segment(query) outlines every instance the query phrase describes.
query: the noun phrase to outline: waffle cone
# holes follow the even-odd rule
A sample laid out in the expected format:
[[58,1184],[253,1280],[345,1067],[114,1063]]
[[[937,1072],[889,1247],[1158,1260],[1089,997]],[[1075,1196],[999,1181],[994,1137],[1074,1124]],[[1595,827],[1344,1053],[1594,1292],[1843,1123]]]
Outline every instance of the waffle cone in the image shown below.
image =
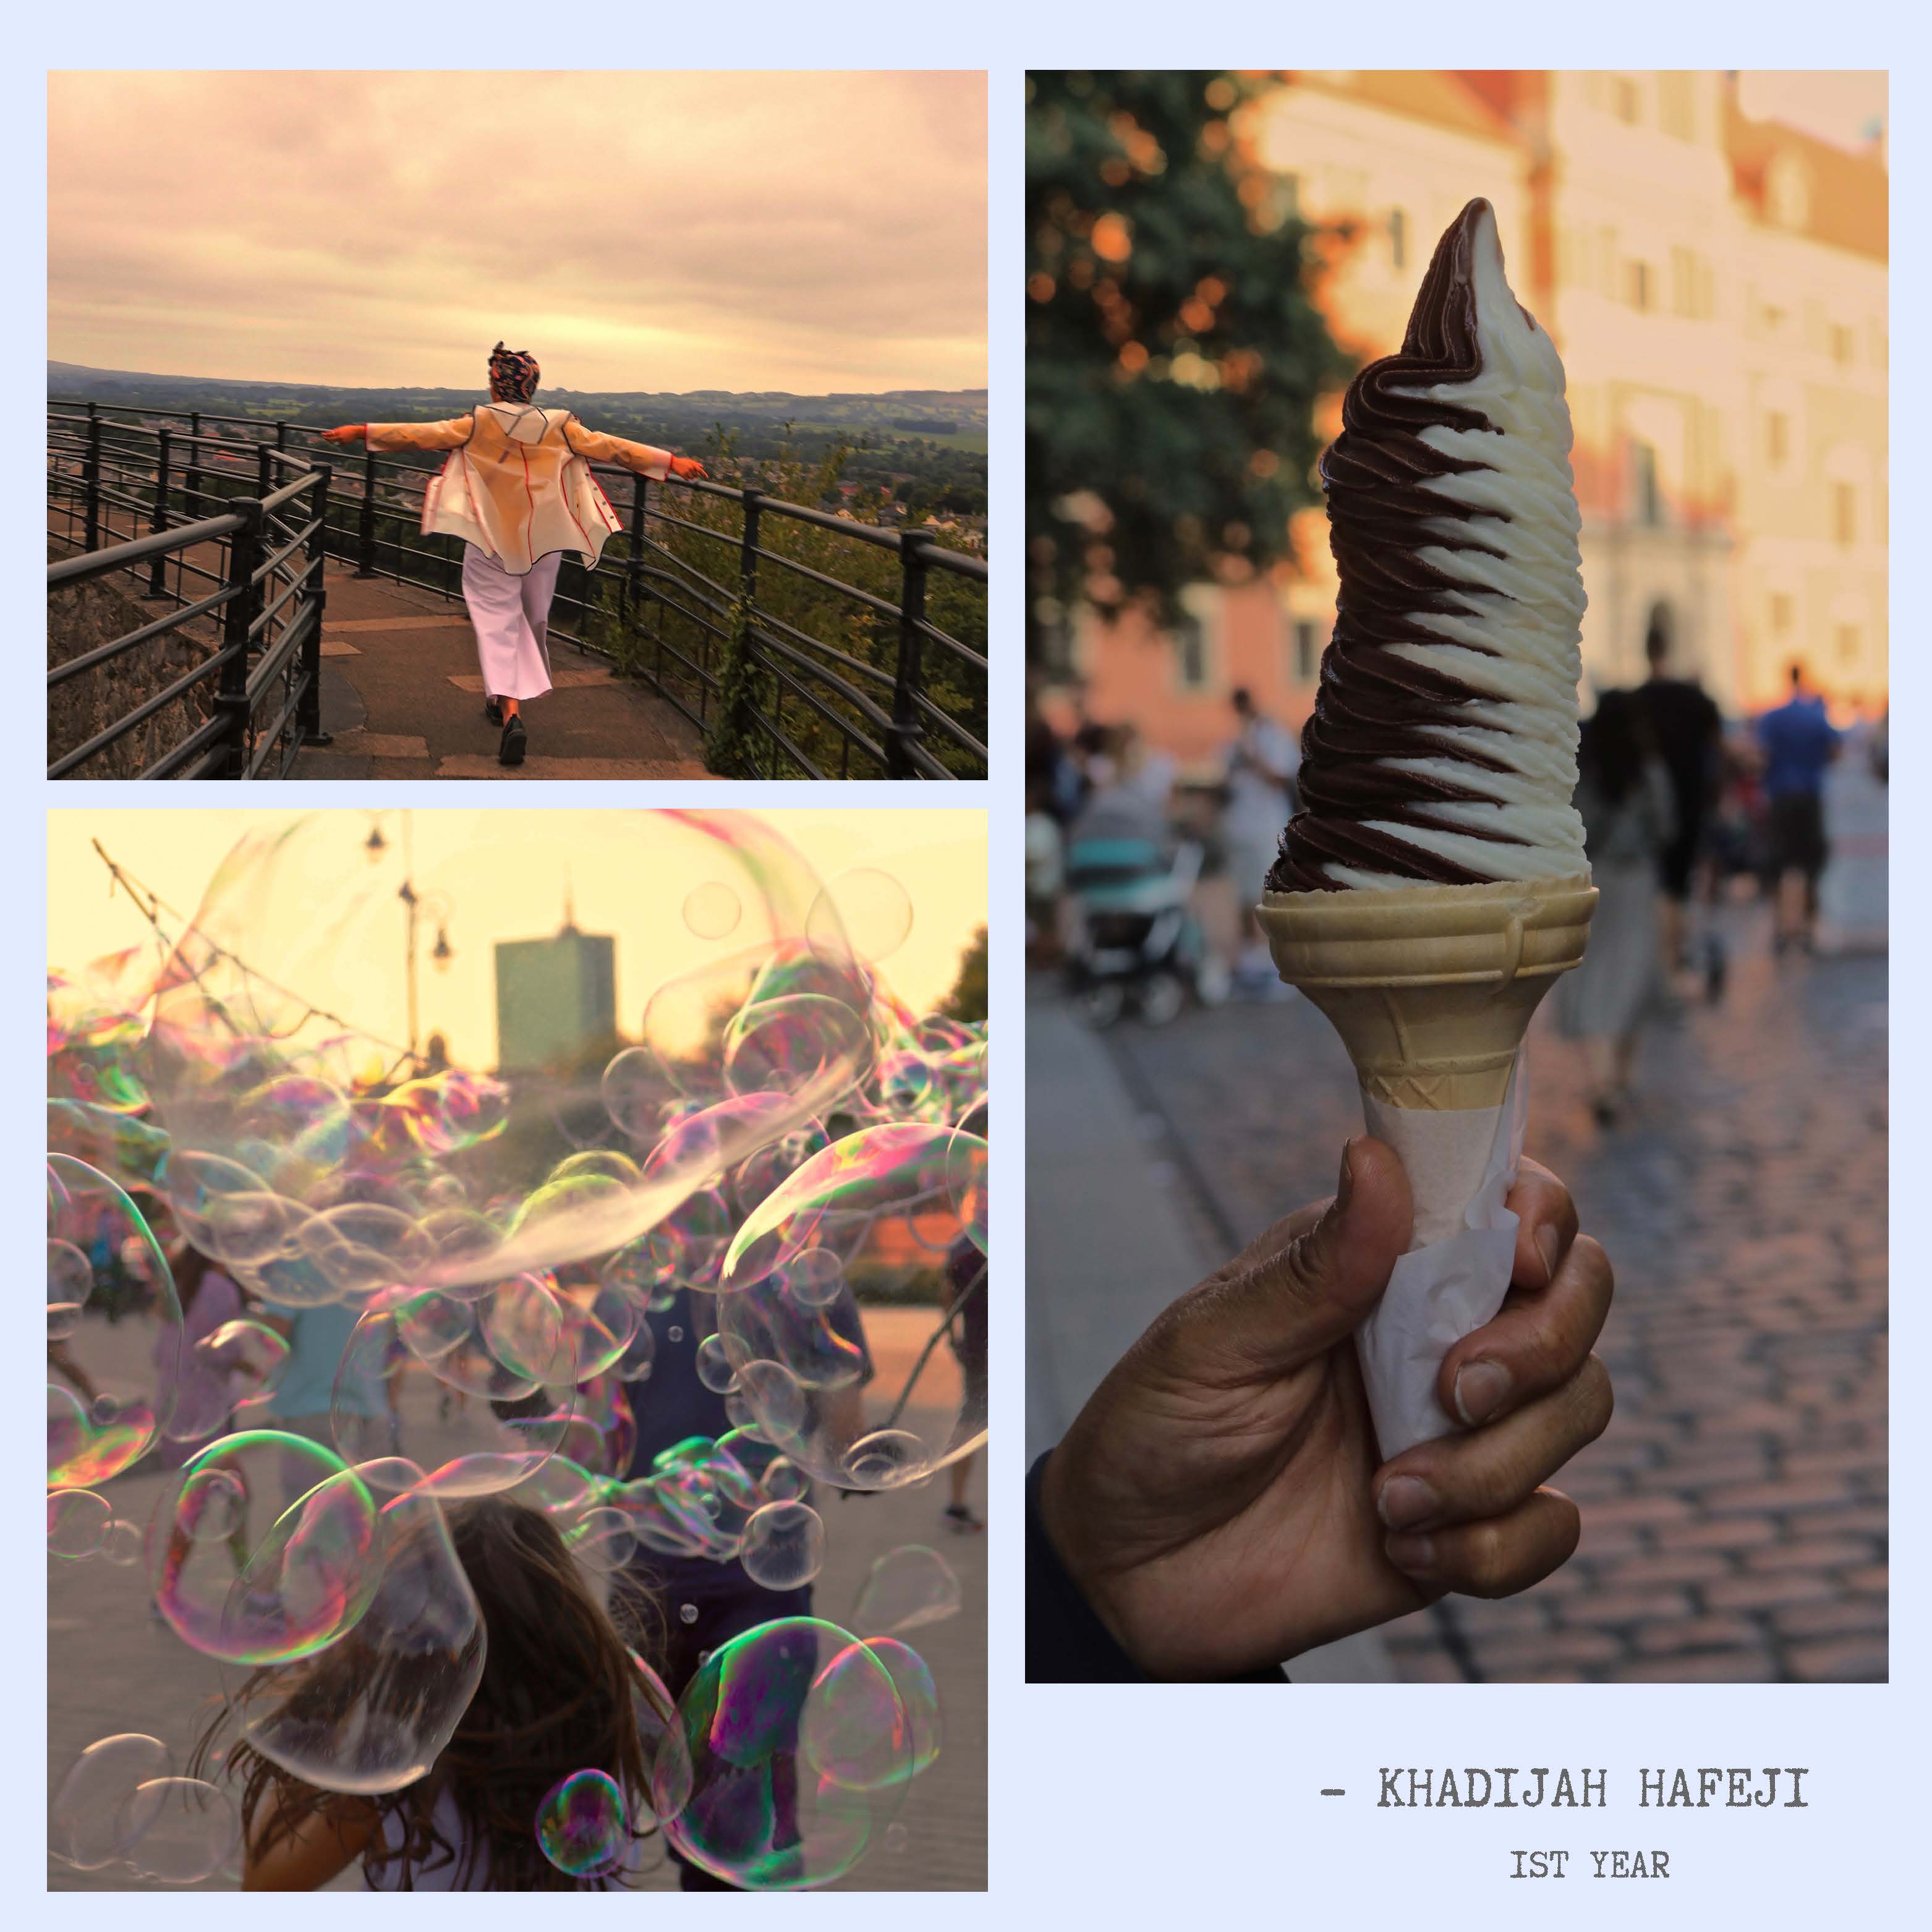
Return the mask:
[[1558,976],[1581,962],[1598,893],[1586,873],[1561,878],[1493,884],[1292,893],[1265,892],[1257,914],[1281,978],[1303,992],[1330,1019],[1348,1050],[1366,1099],[1405,1111],[1462,1111],[1501,1106],[1516,1056],[1534,1010]]

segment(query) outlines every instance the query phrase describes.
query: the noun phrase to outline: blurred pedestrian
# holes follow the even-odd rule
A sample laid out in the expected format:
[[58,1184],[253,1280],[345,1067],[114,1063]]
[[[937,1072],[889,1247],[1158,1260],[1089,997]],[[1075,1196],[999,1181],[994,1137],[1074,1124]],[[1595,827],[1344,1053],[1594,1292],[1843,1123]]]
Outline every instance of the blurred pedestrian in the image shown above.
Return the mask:
[[[1706,886],[1706,836],[1722,771],[1722,719],[1717,706],[1695,680],[1668,676],[1669,635],[1663,622],[1654,619],[1645,643],[1650,674],[1631,695],[1670,778],[1675,810],[1676,832],[1658,856],[1663,951],[1666,972],[1690,964],[1685,909],[1695,886]],[[1722,962],[1708,956],[1703,963],[1707,976],[1722,982]],[[1707,946],[1716,945],[1714,932],[1706,934]]]
[[1792,695],[1785,704],[1768,712],[1759,720],[1758,737],[1765,758],[1763,786],[1769,803],[1770,869],[1776,881],[1774,951],[1780,955],[1795,944],[1808,952],[1814,948],[1819,880],[1829,855],[1821,798],[1825,771],[1839,754],[1839,734],[1826,719],[1822,697],[1806,691],[1802,665],[1794,663],[1789,671]]
[[170,1403],[170,1420],[158,1449],[160,1467],[176,1470],[205,1444],[229,1432],[233,1413],[232,1360],[205,1353],[197,1346],[244,1312],[241,1292],[233,1280],[193,1246],[184,1243],[170,1263],[182,1315],[181,1330],[164,1327],[154,1346],[152,1360]]
[[[266,1323],[290,1344],[280,1378],[263,1406],[263,1424],[282,1432],[304,1437],[355,1462],[400,1453],[391,1393],[380,1378],[358,1369],[340,1376],[344,1355],[359,1318],[356,1310],[337,1303],[274,1314]],[[283,1478],[288,1502],[294,1501],[315,1481],[311,1462],[292,1454],[284,1458]]]
[[1558,1027],[1566,1036],[1583,1040],[1588,1058],[1592,1108],[1600,1126],[1611,1126],[1627,1099],[1640,1022],[1661,988],[1662,964],[1658,907],[1659,864],[1676,833],[1672,784],[1634,693],[1615,690],[1602,694],[1594,714],[1582,725],[1576,805],[1583,821],[1592,876],[1600,894],[1582,964],[1558,980],[1556,1008]]
[[1282,832],[1294,812],[1300,752],[1294,736],[1258,709],[1248,688],[1236,688],[1231,700],[1238,727],[1226,756],[1222,832],[1228,868],[1236,896],[1241,944],[1235,968],[1236,982],[1253,995],[1270,998],[1285,995],[1256,916],[1267,874],[1275,860]]
[[[983,1425],[986,1413],[988,1380],[987,1256],[968,1237],[962,1234],[947,1251],[944,1279],[952,1313],[946,1330],[947,1341],[961,1368],[962,1382],[960,1414]],[[983,1532],[986,1522],[970,1509],[968,1499],[969,1478],[976,1456],[969,1454],[948,1466],[949,1502],[944,1513],[947,1527],[956,1534]]]

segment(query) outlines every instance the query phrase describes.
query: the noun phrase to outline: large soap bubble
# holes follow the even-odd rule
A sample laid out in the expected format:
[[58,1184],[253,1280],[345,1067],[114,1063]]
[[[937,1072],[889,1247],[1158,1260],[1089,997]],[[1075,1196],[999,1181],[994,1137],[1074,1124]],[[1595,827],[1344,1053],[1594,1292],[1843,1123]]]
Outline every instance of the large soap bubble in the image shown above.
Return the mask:
[[862,1586],[850,1620],[853,1629],[867,1637],[896,1634],[957,1615],[961,1606],[961,1588],[956,1574],[939,1552],[927,1546],[906,1544],[886,1552],[873,1562]]
[[699,1670],[679,1701],[679,1713],[693,1769],[690,1797],[664,1828],[674,1847],[701,1868],[743,1889],[790,1889],[822,1885],[850,1870],[890,1820],[914,1762],[913,1733],[890,1670],[862,1644],[836,1626],[808,1618],[788,1618],[762,1625],[720,1646]]
[[614,1871],[624,1861],[629,1846],[629,1828],[622,1792],[614,1779],[602,1770],[588,1768],[571,1774],[553,1787],[540,1803],[535,1823],[538,1846],[550,1864],[574,1878],[596,1878]]
[[167,1745],[147,1733],[122,1733],[98,1740],[88,1746],[68,1768],[53,1794],[50,1808],[50,1847],[56,1857],[80,1870],[100,1870],[124,1856],[130,1821],[124,1814],[128,1801],[139,1787],[154,1780],[170,1777],[175,1767]]

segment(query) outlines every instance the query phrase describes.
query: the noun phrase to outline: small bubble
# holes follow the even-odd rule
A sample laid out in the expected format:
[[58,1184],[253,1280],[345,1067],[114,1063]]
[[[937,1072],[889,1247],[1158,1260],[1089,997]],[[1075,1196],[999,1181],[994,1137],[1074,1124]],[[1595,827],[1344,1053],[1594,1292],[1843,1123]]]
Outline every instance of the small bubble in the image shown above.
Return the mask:
[[687,1625],[694,1623],[699,1614],[698,1608],[694,1604],[686,1603],[680,1606],[679,1613],[681,1621]]
[[888,1827],[884,1835],[885,1846],[888,1852],[896,1853],[906,1850],[909,1840],[909,1835],[906,1828],[902,1824],[896,1822]]
[[674,1325],[667,1329],[668,1340],[674,1343],[681,1342],[685,1337],[685,1330],[681,1325]]

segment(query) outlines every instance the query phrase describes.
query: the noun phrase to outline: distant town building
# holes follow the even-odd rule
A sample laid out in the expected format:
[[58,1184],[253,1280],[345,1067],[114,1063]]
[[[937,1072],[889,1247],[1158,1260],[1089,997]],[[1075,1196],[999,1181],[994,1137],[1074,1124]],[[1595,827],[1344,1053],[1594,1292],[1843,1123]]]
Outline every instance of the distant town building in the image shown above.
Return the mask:
[[563,926],[551,938],[500,942],[494,947],[499,1067],[501,1070],[529,1072],[561,1067],[586,1048],[611,1040],[616,1032],[614,937],[581,933],[567,909]]
[[[1435,240],[1472,195],[1494,204],[1514,286],[1562,351],[1568,370],[1588,611],[1582,633],[1585,694],[1642,678],[1647,638],[1662,634],[1675,672],[1697,677],[1730,714],[1777,701],[1796,662],[1841,712],[1881,710],[1886,693],[1887,166],[1881,143],[1859,154],[1742,113],[1729,76],[1692,73],[1358,72],[1292,74],[1244,112],[1244,152],[1268,181],[1269,207],[1340,232],[1316,292],[1339,340],[1365,358],[1394,350]],[[1296,518],[1297,567],[1267,580],[1201,584],[1187,596],[1188,620],[1165,634],[1132,613],[1112,624],[1088,613],[1074,639],[1082,708],[1099,719],[1130,719],[1186,767],[1208,766],[1232,735],[1228,694],[1244,685],[1275,718],[1298,725],[1312,706],[1336,590],[1322,510]],[[1339,430],[1339,396],[1324,401],[1323,436]]]

